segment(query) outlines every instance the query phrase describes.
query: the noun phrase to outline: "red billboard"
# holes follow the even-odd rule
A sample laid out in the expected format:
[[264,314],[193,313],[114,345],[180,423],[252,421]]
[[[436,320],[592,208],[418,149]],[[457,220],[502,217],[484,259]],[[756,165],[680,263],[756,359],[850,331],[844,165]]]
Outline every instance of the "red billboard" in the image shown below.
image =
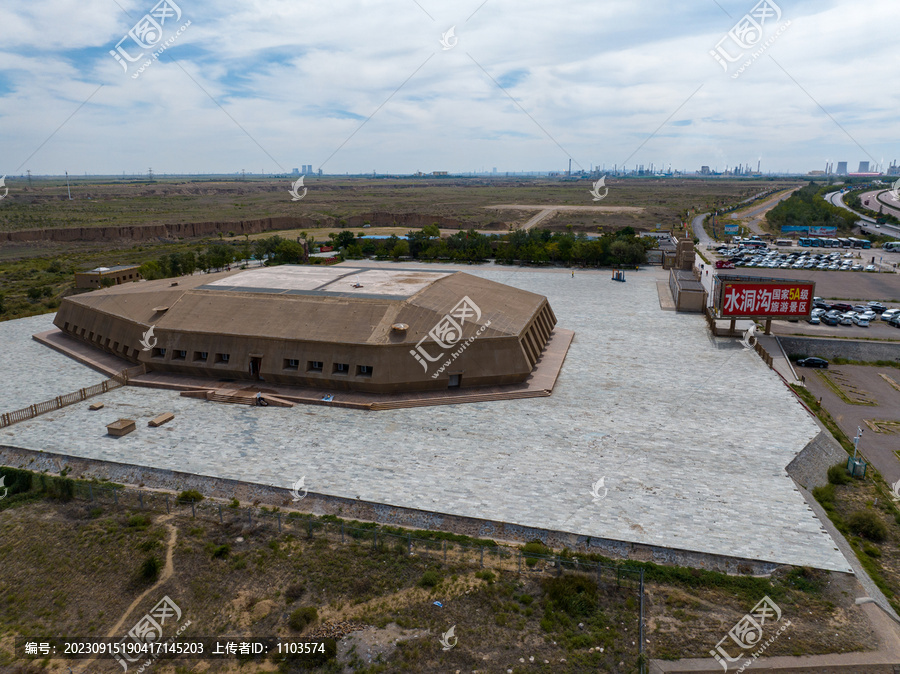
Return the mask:
[[810,315],[815,283],[786,281],[776,282],[730,281],[723,280],[720,298],[720,317],[760,317],[783,318],[801,318]]

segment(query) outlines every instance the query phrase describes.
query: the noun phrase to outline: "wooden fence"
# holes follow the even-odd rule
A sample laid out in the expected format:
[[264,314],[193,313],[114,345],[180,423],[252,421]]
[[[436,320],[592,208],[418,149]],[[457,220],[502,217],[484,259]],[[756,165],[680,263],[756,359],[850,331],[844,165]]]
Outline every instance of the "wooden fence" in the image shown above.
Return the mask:
[[146,367],[144,364],[127,369],[115,374],[110,378],[96,385],[80,389],[75,392],[58,396],[50,400],[34,404],[11,412],[0,414],[0,429],[11,425],[82,401],[128,384],[128,380],[146,372]]

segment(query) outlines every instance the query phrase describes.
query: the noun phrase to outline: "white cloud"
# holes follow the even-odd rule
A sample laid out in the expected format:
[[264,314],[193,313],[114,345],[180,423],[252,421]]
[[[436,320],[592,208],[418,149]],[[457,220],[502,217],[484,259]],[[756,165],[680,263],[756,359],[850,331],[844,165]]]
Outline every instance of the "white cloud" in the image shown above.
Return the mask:
[[[671,163],[677,168],[752,163],[763,156],[763,169],[805,171],[842,158],[853,166],[861,159],[875,159],[900,157],[900,129],[891,82],[896,76],[892,51],[900,21],[890,0],[872,0],[862,11],[847,0],[782,2],[783,20],[792,24],[739,79],[731,79],[707,52],[754,3],[741,0],[720,0],[730,17],[712,2],[687,9],[646,1],[578,4],[534,4],[489,0],[467,21],[480,2],[447,5],[421,0],[378,2],[350,0],[335,5],[278,0],[180,1],[179,5],[192,25],[168,51],[179,66],[162,57],[135,81],[107,54],[154,1],[109,1],[33,0],[7,8],[0,32],[0,119],[5,137],[1,172],[74,173],[179,172],[277,171],[308,163],[318,166],[355,132],[324,169],[335,172],[463,171],[496,166],[500,171],[562,169],[569,160],[562,147],[583,167],[599,163]],[[105,86],[24,165],[17,168],[101,83]],[[454,24],[458,45],[445,52],[437,40]],[[515,104],[490,78],[506,83]],[[203,90],[225,107],[226,115]]]

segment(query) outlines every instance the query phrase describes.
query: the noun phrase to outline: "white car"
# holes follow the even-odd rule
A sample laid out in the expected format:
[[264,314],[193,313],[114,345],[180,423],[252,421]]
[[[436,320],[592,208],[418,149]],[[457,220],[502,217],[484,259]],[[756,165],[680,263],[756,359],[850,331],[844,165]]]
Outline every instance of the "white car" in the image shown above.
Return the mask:
[[888,321],[894,316],[900,313],[900,309],[886,309],[881,315],[881,321]]
[[840,325],[853,325],[856,315],[851,312],[850,313],[846,313],[840,316]]
[[865,271],[868,272],[874,272],[876,271],[876,267],[875,266],[870,264],[865,267]]
[[853,322],[859,327],[869,327],[869,319],[863,316],[856,316]]

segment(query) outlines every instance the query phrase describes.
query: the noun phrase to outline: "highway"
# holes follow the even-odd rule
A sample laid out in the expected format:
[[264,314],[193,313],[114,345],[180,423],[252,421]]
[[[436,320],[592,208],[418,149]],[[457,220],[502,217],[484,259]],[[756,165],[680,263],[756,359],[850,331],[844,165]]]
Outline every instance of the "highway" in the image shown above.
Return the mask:
[[843,203],[840,190],[835,192],[828,193],[823,197],[835,206],[845,209],[853,213],[859,218],[857,224],[863,232],[871,234],[886,234],[900,238],[900,227],[888,224],[877,226],[874,219],[870,217],[857,212]]

